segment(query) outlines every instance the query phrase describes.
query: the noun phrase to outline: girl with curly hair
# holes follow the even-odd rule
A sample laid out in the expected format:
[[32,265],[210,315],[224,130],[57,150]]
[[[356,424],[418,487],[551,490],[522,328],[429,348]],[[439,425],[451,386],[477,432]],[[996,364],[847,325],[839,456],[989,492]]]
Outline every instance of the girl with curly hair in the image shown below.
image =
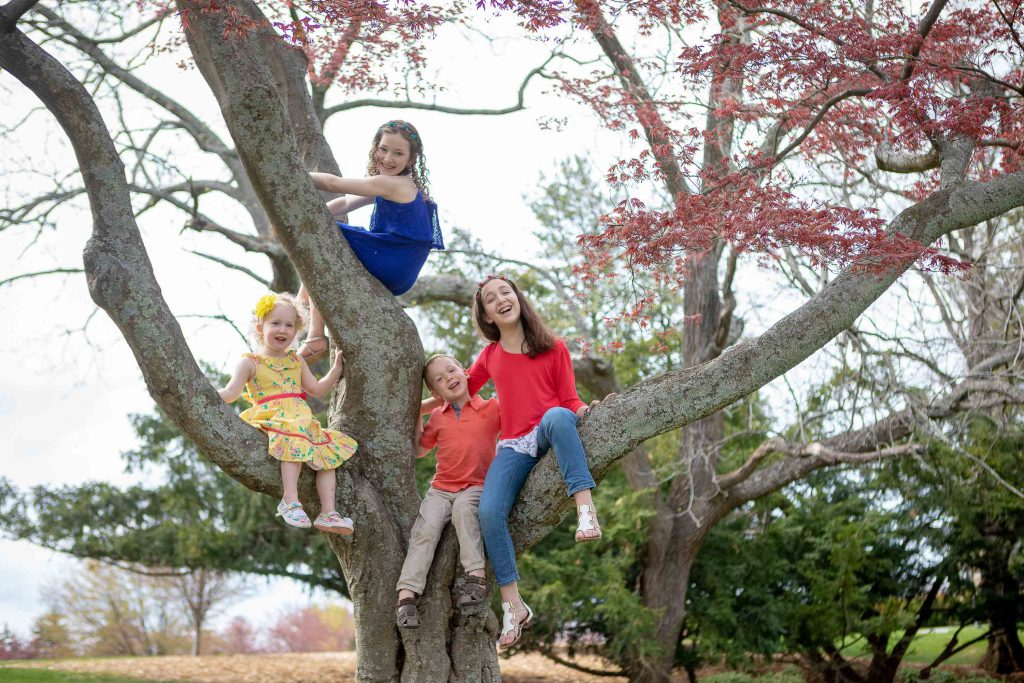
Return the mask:
[[[316,172],[310,174],[316,187],[323,191],[354,196],[333,199],[327,204],[333,216],[340,217],[353,210],[372,204],[374,209],[367,229],[338,222],[338,227],[363,266],[397,297],[412,288],[431,249],[444,249],[437,213],[437,206],[430,198],[422,139],[413,125],[403,120],[391,120],[379,127],[372,141],[366,178],[352,179]],[[311,302],[310,309],[310,332],[299,352],[309,362],[327,353],[328,345],[321,316]],[[299,296],[305,300],[307,295],[303,288]]]

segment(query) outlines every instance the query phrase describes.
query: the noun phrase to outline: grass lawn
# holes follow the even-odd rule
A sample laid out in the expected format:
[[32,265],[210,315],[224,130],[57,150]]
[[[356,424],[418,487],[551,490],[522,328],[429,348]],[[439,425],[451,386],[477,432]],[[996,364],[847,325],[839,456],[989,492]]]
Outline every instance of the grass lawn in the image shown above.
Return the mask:
[[[942,652],[955,630],[955,627],[937,627],[919,633],[912,643],[904,661],[908,663],[929,664]],[[945,661],[943,665],[954,665],[973,666],[977,664],[985,652],[987,641],[981,640]],[[966,627],[958,636],[958,642],[962,644],[981,635],[985,629],[977,627]],[[866,643],[859,641],[843,649],[844,656],[862,656],[866,654]],[[891,640],[896,641],[902,634],[896,633]],[[1020,632],[1024,639],[1024,631]]]
[[0,683],[155,683],[151,681],[143,681],[139,679],[93,674],[85,674],[35,668],[30,669],[2,667],[0,671]]

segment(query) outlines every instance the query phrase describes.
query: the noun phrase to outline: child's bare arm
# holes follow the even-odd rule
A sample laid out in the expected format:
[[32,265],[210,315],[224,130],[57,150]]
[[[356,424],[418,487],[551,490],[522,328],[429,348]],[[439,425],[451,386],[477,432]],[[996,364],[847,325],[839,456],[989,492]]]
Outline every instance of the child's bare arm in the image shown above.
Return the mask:
[[316,380],[305,360],[300,357],[302,364],[301,386],[305,392],[317,398],[325,398],[330,392],[340,379],[343,373],[344,365],[343,353],[338,349],[332,367],[320,380]]
[[362,207],[373,203],[374,197],[353,196],[348,198],[344,197],[333,199],[327,202],[327,206],[331,213],[336,219],[340,219],[348,213]]
[[395,177],[378,175],[364,178],[344,178],[327,173],[311,172],[310,175],[316,188],[323,191],[341,194],[357,195],[368,198],[380,196],[393,201],[404,202],[415,198],[415,185],[404,176]]
[[219,395],[226,403],[232,403],[240,397],[245,384],[251,379],[255,372],[255,365],[250,358],[243,358],[236,367],[232,377],[224,387],[218,390]]
[[429,414],[434,408],[438,407],[443,403],[438,399],[432,397],[422,401],[421,404],[420,415]]

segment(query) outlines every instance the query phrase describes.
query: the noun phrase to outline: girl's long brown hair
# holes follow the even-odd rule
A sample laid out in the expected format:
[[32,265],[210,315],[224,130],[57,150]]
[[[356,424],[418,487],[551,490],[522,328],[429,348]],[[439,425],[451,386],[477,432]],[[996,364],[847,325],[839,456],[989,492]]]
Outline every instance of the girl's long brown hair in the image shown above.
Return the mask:
[[370,150],[367,171],[368,176],[379,175],[376,158],[376,150],[384,133],[397,133],[410,144],[410,159],[401,175],[410,175],[415,185],[422,193],[425,199],[430,199],[429,192],[429,174],[426,168],[424,152],[422,139],[413,125],[403,120],[393,120],[385,123],[378,129],[373,139]]
[[509,284],[516,295],[520,308],[520,319],[524,332],[524,346],[521,350],[531,358],[550,349],[554,345],[556,337],[531,304],[511,279],[498,275],[488,275],[484,280],[480,281],[474,298],[473,313],[474,322],[481,337],[490,342],[499,342],[501,337],[499,328],[494,323],[485,321],[486,313],[482,298],[482,288],[492,280],[499,279]]

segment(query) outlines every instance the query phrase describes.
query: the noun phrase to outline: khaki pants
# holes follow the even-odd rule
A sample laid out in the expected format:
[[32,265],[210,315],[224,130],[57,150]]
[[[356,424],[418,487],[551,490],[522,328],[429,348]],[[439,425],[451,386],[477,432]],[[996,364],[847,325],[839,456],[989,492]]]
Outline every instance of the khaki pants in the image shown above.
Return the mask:
[[450,520],[455,528],[459,543],[461,564],[466,572],[485,568],[484,548],[478,518],[478,509],[482,486],[473,486],[456,493],[438,490],[431,486],[427,491],[419,509],[419,514],[411,532],[409,548],[401,573],[397,588],[410,590],[420,595],[425,587],[427,575],[433,561],[435,549],[445,526]]

